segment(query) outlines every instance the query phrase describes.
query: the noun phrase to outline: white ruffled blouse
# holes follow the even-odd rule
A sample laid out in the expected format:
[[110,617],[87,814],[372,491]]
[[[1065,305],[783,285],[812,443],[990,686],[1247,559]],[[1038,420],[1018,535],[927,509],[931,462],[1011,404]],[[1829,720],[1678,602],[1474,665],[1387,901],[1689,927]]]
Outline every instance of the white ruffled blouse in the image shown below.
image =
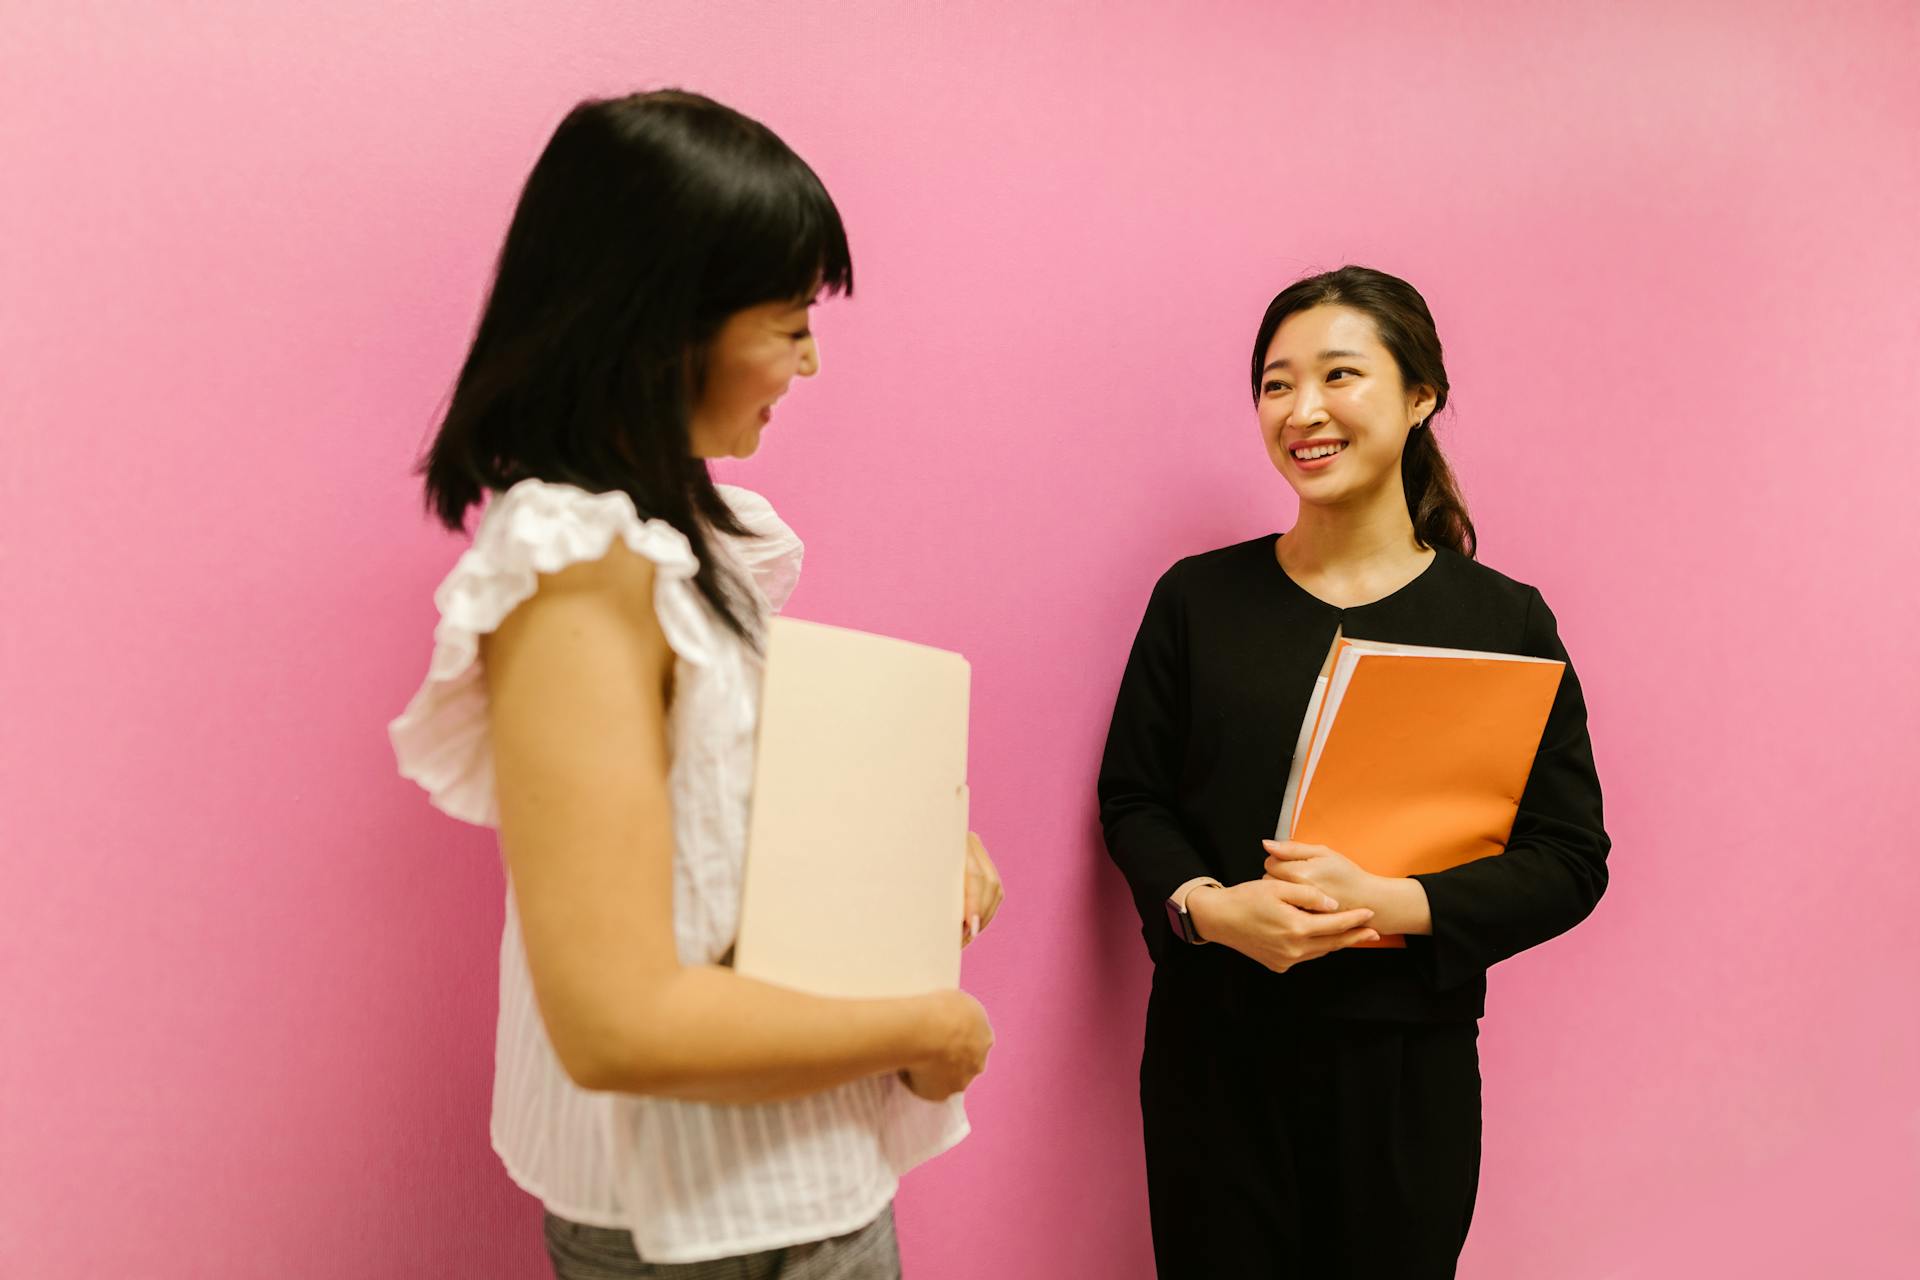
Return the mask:
[[[957,1144],[969,1130],[958,1096],[940,1105],[917,1099],[893,1076],[878,1076],[787,1103],[733,1106],[584,1091],[567,1078],[544,1031],[535,1002],[513,897],[508,891],[500,961],[500,998],[491,1132],[493,1145],[514,1180],[559,1216],[590,1225],[630,1230],[643,1260],[665,1263],[702,1261],[827,1238],[865,1226],[890,1203],[903,1172]],[[674,931],[680,962],[711,965],[727,955],[737,928],[761,669],[758,655],[720,622],[692,582],[699,565],[685,536],[662,520],[640,518],[629,496],[526,479],[490,502],[467,549],[434,594],[440,615],[427,679],[389,730],[401,773],[423,786],[436,808],[470,823],[498,827],[486,697],[478,643],[536,590],[538,575],[603,557],[616,537],[655,565],[655,608],[676,663],[669,726],[674,834]],[[710,541],[752,587],[760,618],[782,606],[798,580],[803,545],[761,496],[735,486],[718,487],[752,539],[713,534]]]

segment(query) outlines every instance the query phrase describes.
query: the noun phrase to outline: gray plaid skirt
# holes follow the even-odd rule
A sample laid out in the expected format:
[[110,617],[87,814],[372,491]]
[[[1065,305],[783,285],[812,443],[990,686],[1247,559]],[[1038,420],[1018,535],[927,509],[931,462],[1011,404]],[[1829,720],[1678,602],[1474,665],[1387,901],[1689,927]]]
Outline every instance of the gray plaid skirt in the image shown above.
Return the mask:
[[638,1257],[630,1232],[578,1224],[547,1212],[545,1219],[545,1240],[557,1280],[632,1280],[639,1277],[678,1280],[900,1280],[901,1271],[891,1205],[870,1224],[848,1235],[747,1255],[683,1264],[646,1263]]

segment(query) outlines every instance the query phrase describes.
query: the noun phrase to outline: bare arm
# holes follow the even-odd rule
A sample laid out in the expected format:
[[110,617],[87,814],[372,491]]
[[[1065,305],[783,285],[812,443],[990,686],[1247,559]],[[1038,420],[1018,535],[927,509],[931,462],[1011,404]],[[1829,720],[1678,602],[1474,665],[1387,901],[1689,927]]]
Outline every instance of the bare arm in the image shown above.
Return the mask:
[[1360,904],[1370,907],[1375,911],[1373,926],[1383,934],[1424,936],[1432,934],[1432,918],[1425,889],[1419,880],[1405,877],[1376,877],[1371,890]]
[[991,1035],[979,1006],[959,991],[888,1000],[837,1000],[795,993],[712,966],[681,966],[676,955],[672,914],[673,838],[666,720],[673,658],[653,610],[653,565],[616,542],[606,558],[543,578],[540,590],[483,642],[501,833],[540,1013],[562,1065],[582,1087],[718,1102],[770,1101],[815,1092],[870,1075],[904,1069],[919,1075],[918,1091],[934,1096],[957,1090],[983,1066]]

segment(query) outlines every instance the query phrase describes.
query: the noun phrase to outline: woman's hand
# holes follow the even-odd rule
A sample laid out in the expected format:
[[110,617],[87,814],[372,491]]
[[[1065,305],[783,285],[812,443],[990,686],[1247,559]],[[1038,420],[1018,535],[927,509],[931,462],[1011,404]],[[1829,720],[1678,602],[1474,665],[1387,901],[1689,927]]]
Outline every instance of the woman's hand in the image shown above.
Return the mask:
[[963,946],[967,945],[989,925],[1004,900],[1004,890],[1000,876],[977,834],[969,831],[967,845],[964,912],[962,927]]
[[962,991],[950,991],[929,996],[935,1024],[935,1056],[900,1071],[901,1079],[914,1094],[929,1101],[939,1101],[966,1088],[983,1070],[995,1037],[981,1004]]
[[1190,891],[1185,903],[1202,938],[1229,946],[1275,972],[1285,972],[1294,965],[1359,943],[1377,940],[1378,934],[1368,926],[1374,913],[1366,909],[1335,911],[1337,903],[1319,889],[1279,879],[1260,879],[1229,887],[1201,886]]
[[1366,908],[1375,912],[1372,923],[1377,931],[1397,935],[1429,935],[1433,933],[1431,910],[1424,886],[1415,878],[1382,876],[1367,872],[1342,855],[1328,847],[1290,842],[1263,841],[1268,853],[1264,872],[1270,880],[1316,889],[1337,901],[1340,908]]
[[1368,908],[1378,910],[1382,878],[1367,872],[1340,853],[1324,846],[1267,840],[1262,842],[1266,851],[1265,874],[1268,878],[1317,890],[1335,901],[1338,909]]

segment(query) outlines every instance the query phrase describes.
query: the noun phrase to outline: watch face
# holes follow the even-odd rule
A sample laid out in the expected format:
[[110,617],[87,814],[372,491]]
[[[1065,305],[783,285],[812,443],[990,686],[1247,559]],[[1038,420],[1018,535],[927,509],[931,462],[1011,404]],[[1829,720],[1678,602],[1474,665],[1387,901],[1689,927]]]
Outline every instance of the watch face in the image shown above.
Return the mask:
[[1181,910],[1170,897],[1165,903],[1171,929],[1175,936],[1189,943],[1193,941],[1190,926],[1190,916]]

